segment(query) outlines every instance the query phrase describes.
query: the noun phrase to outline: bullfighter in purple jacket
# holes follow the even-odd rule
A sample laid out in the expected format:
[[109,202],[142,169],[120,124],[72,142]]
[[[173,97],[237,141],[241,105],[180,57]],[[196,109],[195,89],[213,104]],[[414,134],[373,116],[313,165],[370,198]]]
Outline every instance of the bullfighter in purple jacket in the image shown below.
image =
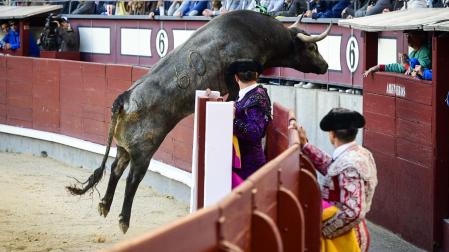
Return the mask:
[[262,139],[265,135],[267,126],[271,120],[271,102],[266,90],[262,85],[257,84],[256,80],[262,71],[262,66],[256,61],[245,59],[234,62],[230,67],[230,71],[235,74],[235,78],[240,88],[238,100],[235,103],[234,134],[238,139],[241,156],[241,169],[234,168],[233,171],[243,179],[245,179],[266,163],[266,159],[262,145]]

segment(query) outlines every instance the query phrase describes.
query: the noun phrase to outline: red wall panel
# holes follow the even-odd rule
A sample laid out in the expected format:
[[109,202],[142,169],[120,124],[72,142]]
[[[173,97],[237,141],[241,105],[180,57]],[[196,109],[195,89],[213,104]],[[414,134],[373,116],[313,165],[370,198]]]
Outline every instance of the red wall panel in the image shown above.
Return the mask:
[[130,81],[132,80],[131,75],[132,66],[128,65],[114,65],[108,64],[110,65],[106,65],[106,74],[108,79],[113,79],[126,80]]
[[10,80],[26,81],[30,82],[32,81],[33,73],[33,62],[30,58],[26,57],[7,57],[7,62],[6,66],[7,72],[7,78]]
[[57,60],[37,59],[32,60],[33,67],[32,71],[33,75],[32,84],[32,94],[33,96],[31,100],[33,104],[32,106],[33,110],[33,128],[40,130],[59,133],[60,131],[60,64]]
[[428,146],[420,144],[417,144],[407,139],[397,137],[396,142],[397,156],[408,161],[417,163],[431,169],[432,164],[433,152],[432,148]]
[[[6,104],[7,102],[7,94],[6,96],[7,89],[6,80],[0,79],[0,104]],[[0,74],[1,76],[1,72]]]
[[[131,84],[149,71],[147,68],[118,65],[59,60],[19,57],[8,57],[0,56],[0,73],[5,73],[0,75],[0,123],[58,133],[101,144],[106,144],[111,114],[110,108],[117,95],[128,89]],[[180,122],[166,138],[154,157],[166,163],[188,171],[191,171],[191,164],[193,133],[193,116],[190,116]]]
[[363,145],[371,151],[375,151],[389,155],[395,155],[396,152],[395,147],[395,140],[394,136],[380,133],[366,129],[365,128],[364,133]]
[[[9,115],[15,113],[8,109],[7,111],[8,115],[7,114],[7,119],[6,123],[13,126],[23,127],[28,128],[32,128],[33,126],[33,125],[32,121],[28,120],[26,120],[16,119],[14,115],[13,116],[9,116]],[[32,113],[31,109],[23,109],[27,112],[25,113]]]
[[97,121],[100,122],[105,122],[104,107],[105,106],[96,106],[83,103],[82,106],[82,115],[81,113],[82,118],[84,118]]
[[366,124],[365,128],[372,131],[389,135],[394,135],[395,131],[395,118],[389,115],[377,114],[376,114],[369,112],[365,112],[364,115],[366,120]]
[[14,81],[8,80],[7,83],[7,100],[8,104],[16,106],[31,108],[33,104],[32,102],[33,92],[32,81]]
[[396,112],[397,118],[403,119],[408,121],[420,123],[431,124],[432,118],[432,107],[430,106],[421,104],[403,99],[397,97],[396,102]]
[[149,69],[147,68],[135,66],[133,66],[132,69],[132,82],[133,82],[141,78],[141,77],[149,72]]
[[7,121],[7,108],[6,104],[0,104],[0,123],[5,124]]
[[387,93],[387,85],[390,84],[395,84],[396,82],[396,75],[391,73],[381,72],[377,72],[375,77],[373,74],[372,74],[365,78],[364,81],[364,92],[367,93],[373,93],[382,95],[386,95],[393,96],[393,95]]
[[7,120],[8,124],[10,124],[14,126],[18,126],[32,128],[32,112],[33,114],[32,108],[25,108],[17,107],[12,105],[8,105],[7,108]]
[[405,138],[415,143],[409,147],[413,147],[416,143],[431,146],[432,143],[431,126],[430,124],[416,123],[410,122],[402,119],[398,119],[396,125],[396,133],[397,137]]
[[7,72],[6,57],[0,57],[0,80],[3,80],[7,78]]
[[120,93],[128,89],[131,84],[131,80],[116,79],[112,78],[108,78],[107,81],[107,87],[109,90],[120,91],[119,93]]
[[[396,204],[398,208],[397,220],[394,222],[402,232],[401,235],[407,240],[413,240],[416,245],[423,248],[430,248],[434,245],[432,243],[433,211],[428,209],[433,205],[432,177],[432,170],[411,162],[398,158],[395,164],[396,168],[400,171],[400,175],[396,181],[397,185],[397,192],[401,193],[400,198],[400,204]],[[406,191],[407,195],[403,194]]]
[[82,118],[79,116],[75,116],[71,115],[68,113],[61,113],[61,128],[60,133],[66,135],[71,136],[77,138],[83,139],[83,137]]
[[429,81],[423,81],[418,79],[414,79],[410,77],[405,77],[403,78],[397,78],[397,84],[402,86],[405,87],[405,93],[406,91],[405,99],[419,103],[425,104],[428,105],[432,105],[432,89],[431,82]]
[[[429,250],[434,246],[433,242],[438,239],[435,232],[437,228],[435,218],[437,209],[441,207],[441,203],[437,202],[435,196],[435,162],[439,162],[440,158],[435,157],[436,148],[435,143],[439,138],[434,136],[435,126],[435,108],[442,105],[435,104],[434,91],[436,83],[414,79],[399,74],[389,73],[377,73],[365,79],[364,88],[364,114],[367,122],[365,132],[364,145],[373,151],[377,166],[379,183],[377,187],[371,211],[368,218],[394,232],[400,233],[402,237],[420,247]],[[445,96],[448,89],[443,90]]]
[[86,63],[75,61],[64,60],[60,60],[61,70],[60,77],[61,75],[61,86],[81,87],[82,83],[82,68],[83,64],[87,64]]
[[173,139],[174,150],[174,154],[173,156],[175,163],[180,163],[183,165],[183,169],[188,169],[190,172],[191,168],[191,164],[192,150],[193,148],[192,143],[187,143],[179,141],[175,139]]
[[[366,217],[369,219],[375,219],[377,224],[379,224],[387,228],[392,232],[396,232],[400,231],[396,225],[398,216],[398,212],[395,208],[391,208],[391,206],[396,206],[400,199],[396,186],[396,182],[399,178],[400,172],[396,169],[392,169],[395,165],[395,157],[391,155],[387,155],[379,152],[373,151],[372,153],[376,163],[378,182],[372,204],[371,210]],[[389,214],[384,214],[386,210]]]
[[366,112],[370,112],[384,115],[394,117],[396,112],[395,111],[395,98],[393,97],[371,93],[366,93],[364,96],[363,106],[363,111]]

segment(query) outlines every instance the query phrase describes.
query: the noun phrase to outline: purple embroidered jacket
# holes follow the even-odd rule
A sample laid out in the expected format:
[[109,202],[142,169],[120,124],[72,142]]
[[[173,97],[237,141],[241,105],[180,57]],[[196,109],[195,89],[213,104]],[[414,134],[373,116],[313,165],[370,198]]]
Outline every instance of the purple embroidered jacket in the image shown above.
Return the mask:
[[266,90],[263,86],[260,85],[245,94],[244,98],[235,103],[234,135],[236,135],[239,141],[242,169],[232,169],[243,179],[245,179],[267,162],[266,160],[261,141],[265,134],[267,126],[271,120],[271,102]]

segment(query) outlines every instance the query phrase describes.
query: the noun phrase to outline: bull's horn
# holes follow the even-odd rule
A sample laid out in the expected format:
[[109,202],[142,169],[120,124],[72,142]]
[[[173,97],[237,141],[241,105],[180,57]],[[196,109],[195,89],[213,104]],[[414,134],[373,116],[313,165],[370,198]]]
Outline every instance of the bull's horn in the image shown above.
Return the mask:
[[304,16],[305,11],[303,14],[299,14],[298,17],[299,18],[295,21],[296,22],[288,27],[290,29],[295,27],[299,28],[300,26],[301,21]]
[[298,33],[297,36],[300,40],[307,43],[311,43],[320,41],[324,39],[329,33],[332,26],[332,23],[330,23],[328,27],[324,32],[319,35],[315,36],[306,35],[302,33]]

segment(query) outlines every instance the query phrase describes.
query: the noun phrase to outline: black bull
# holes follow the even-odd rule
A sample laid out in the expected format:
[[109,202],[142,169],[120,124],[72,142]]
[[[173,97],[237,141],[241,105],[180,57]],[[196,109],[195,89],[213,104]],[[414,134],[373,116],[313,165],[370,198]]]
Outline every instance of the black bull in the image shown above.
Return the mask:
[[264,68],[275,67],[288,67],[307,73],[324,74],[329,66],[319,53],[315,42],[321,40],[328,34],[330,26],[322,35],[311,37],[299,28],[300,20],[288,28],[274,18],[250,11],[235,11],[215,18],[199,29],[184,43],[158,62],[152,69],[151,74],[147,74],[137,81],[126,91],[117,97],[112,107],[112,116],[106,153],[100,167],[79,187],[75,185],[66,188],[73,194],[80,195],[93,188],[100,180],[104,172],[112,138],[115,138],[117,145],[117,155],[111,166],[111,173],[106,192],[98,207],[99,214],[107,217],[118,181],[130,162],[130,169],[126,184],[125,196],[119,220],[120,229],[125,233],[129,226],[133,199],[139,184],[145,175],[152,157],[166,136],[180,120],[193,112],[194,104],[195,90],[203,90],[207,88],[220,91],[221,94],[229,94],[229,100],[235,99],[238,93],[238,86],[233,76],[227,73],[228,66],[236,60],[244,58],[258,60]]

